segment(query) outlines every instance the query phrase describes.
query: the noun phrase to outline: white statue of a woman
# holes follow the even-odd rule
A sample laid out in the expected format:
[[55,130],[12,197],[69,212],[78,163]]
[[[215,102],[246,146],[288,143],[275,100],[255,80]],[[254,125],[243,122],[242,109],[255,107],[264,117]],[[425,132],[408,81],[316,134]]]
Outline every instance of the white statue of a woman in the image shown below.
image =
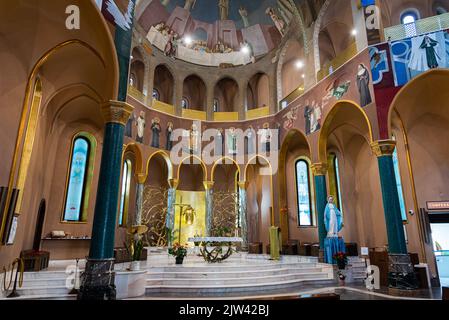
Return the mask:
[[328,196],[328,204],[326,205],[324,217],[324,221],[327,232],[327,238],[338,238],[338,233],[342,230],[343,224],[343,218],[341,213],[335,205],[333,196]]

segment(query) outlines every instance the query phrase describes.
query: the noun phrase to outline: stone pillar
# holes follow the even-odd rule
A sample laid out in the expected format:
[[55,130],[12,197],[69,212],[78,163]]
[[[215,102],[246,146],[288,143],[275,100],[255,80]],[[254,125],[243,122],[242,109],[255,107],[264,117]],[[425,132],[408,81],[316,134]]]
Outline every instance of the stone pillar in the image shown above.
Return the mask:
[[85,271],[82,275],[82,281],[79,294],[77,299],[84,300],[114,300],[116,296],[115,283],[113,249],[117,215],[123,145],[125,126],[133,110],[132,106],[124,102],[118,101],[111,101],[101,106],[101,109],[106,123],[105,128],[101,163],[93,225],[89,256],[87,260]]
[[181,103],[183,95],[183,86],[184,78],[179,77],[175,77],[174,90],[174,95],[173,102],[176,116],[182,116],[182,103]]
[[207,90],[206,103],[207,120],[209,121],[213,121],[214,119],[214,106],[213,108],[214,100],[214,84],[212,81],[208,81],[206,89]]
[[324,252],[324,241],[327,234],[324,221],[324,214],[325,208],[327,204],[327,192],[326,181],[327,165],[324,163],[316,163],[311,166],[314,177],[315,185],[316,209],[317,215],[317,222],[319,237],[320,248],[320,252]]
[[269,75],[269,92],[270,100],[269,110],[270,114],[275,114],[279,109],[278,103],[277,88],[277,83],[276,79],[277,75],[276,70],[275,68]]
[[408,254],[402,218],[401,213],[393,162],[393,154],[396,146],[396,142],[392,140],[382,140],[373,142],[371,146],[374,153],[378,159],[379,172],[382,192],[383,205],[385,217],[388,240],[389,254],[389,284],[390,288],[403,289],[417,289],[417,282],[415,273]]
[[168,181],[169,187],[167,199],[167,209],[166,224],[167,232],[170,233],[167,238],[168,240],[168,244],[167,242],[168,248],[172,246],[171,232],[172,233],[174,229],[175,210],[176,194],[176,190],[179,184],[179,180],[177,179],[169,179]]
[[137,184],[136,191],[136,211],[135,218],[133,222],[133,225],[137,226],[142,224],[142,219],[143,201],[144,185],[145,187],[146,175],[144,174],[136,174],[136,178],[138,182]]
[[242,250],[247,251],[248,249],[248,239],[247,216],[247,194],[248,182],[244,181],[240,181],[238,182],[239,190],[239,217],[241,229],[241,234],[239,235],[243,238]]
[[246,105],[245,100],[246,102],[247,87],[248,83],[246,81],[242,81],[238,83],[239,88],[237,100],[236,104],[234,108],[235,111],[238,111],[239,115],[239,120],[245,120],[246,118]]
[[368,41],[365,20],[364,8],[359,6],[361,1],[355,0],[351,0],[352,13],[353,19],[353,24],[354,28],[358,32],[354,35],[357,48],[357,52],[361,52],[363,50],[368,47]]
[[203,182],[206,193],[206,236],[211,236],[211,232],[213,219],[213,191],[214,181],[205,181]]
[[150,64],[148,72],[149,77],[148,75],[147,91],[148,91],[146,104],[151,107],[153,102],[153,98],[154,80],[154,76],[155,68],[152,63],[151,65],[151,61],[150,59]]

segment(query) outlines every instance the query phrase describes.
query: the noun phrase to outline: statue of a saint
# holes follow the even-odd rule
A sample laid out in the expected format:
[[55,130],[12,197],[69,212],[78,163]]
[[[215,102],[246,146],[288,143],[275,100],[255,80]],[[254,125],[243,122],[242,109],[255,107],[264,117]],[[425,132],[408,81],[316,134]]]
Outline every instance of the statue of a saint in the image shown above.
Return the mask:
[[194,8],[195,4],[196,4],[196,0],[186,0],[185,2],[184,9],[188,11],[189,11]]
[[246,9],[242,5],[239,10],[240,15],[242,19],[244,28],[246,28],[250,26],[248,18],[248,13]]
[[136,119],[137,133],[136,141],[140,143],[143,143],[144,134],[144,130],[146,126],[145,113],[144,111],[141,111],[139,117]]
[[338,238],[338,233],[342,230],[343,226],[343,218],[341,213],[335,205],[333,196],[328,196],[328,203],[326,206],[324,216],[324,221],[327,233],[327,238]]
[[218,6],[219,8],[219,14],[220,20],[228,20],[229,10],[229,0],[219,0]]

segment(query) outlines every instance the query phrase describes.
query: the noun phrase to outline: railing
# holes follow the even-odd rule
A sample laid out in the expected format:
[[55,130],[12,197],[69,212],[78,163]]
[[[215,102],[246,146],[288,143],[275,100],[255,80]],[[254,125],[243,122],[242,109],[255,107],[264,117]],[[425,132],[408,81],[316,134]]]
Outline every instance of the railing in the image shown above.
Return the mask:
[[160,101],[153,99],[152,105],[152,109],[154,109],[162,112],[165,113],[173,115],[175,114],[175,111],[174,106]]
[[264,117],[269,115],[269,107],[259,107],[261,108],[257,108],[249,110],[246,113],[246,120],[249,120]]
[[237,112],[215,112],[214,115],[214,121],[226,122],[227,121],[235,121],[239,120],[239,113]]
[[196,120],[205,120],[207,119],[207,115],[206,112],[192,109],[182,109],[182,117],[185,118]]
[[145,95],[136,88],[133,86],[129,85],[128,88],[128,94],[139,101],[145,104],[146,102],[146,95]]
[[354,42],[349,46],[335,58],[331,61],[325,64],[317,74],[317,78],[319,82],[321,80],[323,79],[329,75],[334,71],[345,64],[348,61],[357,55],[358,51],[356,42]]
[[384,29],[385,40],[390,41],[394,41],[417,36],[442,30],[449,29],[449,12],[444,14],[438,15],[423,19],[418,20],[413,23],[407,24],[403,24],[390,27]]

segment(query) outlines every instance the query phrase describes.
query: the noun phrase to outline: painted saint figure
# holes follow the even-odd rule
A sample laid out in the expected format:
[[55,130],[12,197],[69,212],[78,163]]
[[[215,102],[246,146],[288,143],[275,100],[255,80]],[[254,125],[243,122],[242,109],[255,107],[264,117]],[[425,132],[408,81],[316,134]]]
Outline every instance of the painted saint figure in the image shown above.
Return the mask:
[[247,155],[251,155],[255,154],[256,149],[255,138],[254,140],[255,134],[254,128],[250,125],[246,132],[245,138],[246,146],[246,150],[245,150]]
[[264,127],[260,130],[259,131],[261,147],[262,147],[262,152],[270,152],[271,146],[271,131],[268,123],[266,123],[262,126]]
[[307,100],[306,105],[304,110],[305,126],[305,131],[306,135],[309,135],[311,132],[311,120],[313,109],[312,109]]
[[189,141],[189,148],[191,153],[197,153],[199,146],[200,137],[196,124],[193,124],[191,127]]
[[217,131],[215,138],[215,155],[220,157],[223,156],[223,129],[221,128],[220,127]]
[[146,126],[145,113],[144,111],[141,111],[139,116],[136,120],[137,134],[136,141],[139,143],[143,143],[144,134],[144,130]]
[[160,139],[160,135],[161,129],[160,122],[159,118],[154,118],[152,121],[152,127],[151,125],[152,135],[152,140],[151,147],[158,148],[159,148],[160,144],[159,143]]
[[357,79],[357,86],[359,91],[360,97],[360,103],[361,107],[364,107],[372,103],[372,99],[369,86],[370,82],[370,74],[368,70],[365,66],[364,64],[360,64],[358,68]]
[[228,133],[227,140],[228,152],[230,155],[234,155],[237,154],[237,135],[236,131],[234,127],[231,127],[229,130],[229,135]]
[[420,49],[424,49],[426,52],[426,58],[427,64],[430,69],[434,69],[439,67],[438,59],[442,60],[441,59],[437,53],[436,50],[437,45],[438,47],[438,42],[432,39],[428,36],[426,35],[423,40],[421,46],[420,44]]
[[172,122],[168,122],[167,124],[166,133],[166,149],[167,151],[171,151],[173,147],[173,143],[172,139],[173,131],[174,130],[173,127],[174,127]]
[[338,233],[342,230],[343,226],[343,218],[341,213],[335,205],[333,196],[328,196],[328,204],[326,205],[324,217],[324,221],[327,233],[327,238],[338,238]]

